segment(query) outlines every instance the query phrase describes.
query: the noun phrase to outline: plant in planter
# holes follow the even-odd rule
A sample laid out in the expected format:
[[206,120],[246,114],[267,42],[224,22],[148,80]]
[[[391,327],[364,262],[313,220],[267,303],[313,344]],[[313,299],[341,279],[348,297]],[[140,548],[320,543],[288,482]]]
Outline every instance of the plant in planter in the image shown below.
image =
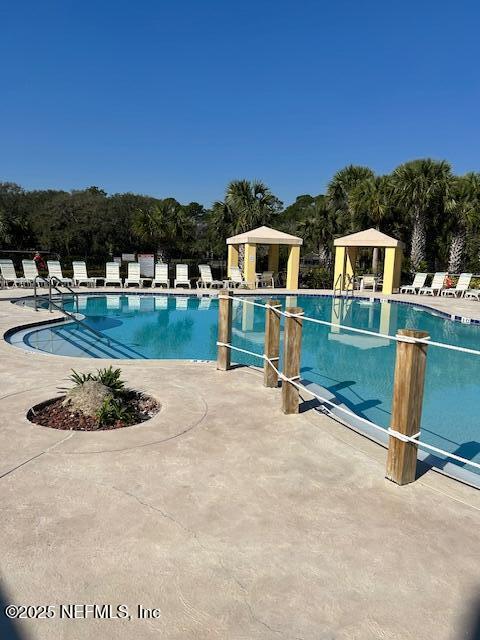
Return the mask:
[[33,422],[54,428],[74,430],[96,430],[115,429],[128,426],[145,421],[158,412],[160,405],[152,398],[134,390],[125,387],[125,383],[121,378],[121,370],[110,367],[102,369],[98,369],[96,373],[79,373],[73,369],[69,379],[75,384],[64,397],[31,410],[29,417]]

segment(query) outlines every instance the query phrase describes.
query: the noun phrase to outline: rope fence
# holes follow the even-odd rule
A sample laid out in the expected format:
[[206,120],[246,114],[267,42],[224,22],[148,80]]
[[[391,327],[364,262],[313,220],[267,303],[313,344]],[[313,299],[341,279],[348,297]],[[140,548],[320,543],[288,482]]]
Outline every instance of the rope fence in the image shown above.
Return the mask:
[[[284,310],[278,301],[271,300],[264,305],[249,299],[231,295],[231,291],[221,291],[219,295],[219,331],[217,368],[224,370],[230,369],[230,352],[235,351],[258,359],[264,362],[264,386],[278,387],[278,380],[282,380],[282,408],[284,413],[299,413],[300,392],[305,393],[319,401],[329,413],[334,413],[328,407],[348,418],[364,424],[389,436],[386,477],[400,485],[414,481],[416,477],[417,451],[419,447],[480,470],[480,464],[421,441],[421,419],[427,347],[431,346],[480,356],[480,351],[439,342],[432,341],[426,332],[402,328],[395,336],[334,323],[305,316],[304,311],[296,306]],[[303,321],[390,340],[397,343],[391,425],[387,428],[362,417],[300,383],[301,338]],[[265,309],[265,344],[264,353],[260,354],[231,344],[232,300]],[[279,369],[280,317],[285,317],[283,371]]]

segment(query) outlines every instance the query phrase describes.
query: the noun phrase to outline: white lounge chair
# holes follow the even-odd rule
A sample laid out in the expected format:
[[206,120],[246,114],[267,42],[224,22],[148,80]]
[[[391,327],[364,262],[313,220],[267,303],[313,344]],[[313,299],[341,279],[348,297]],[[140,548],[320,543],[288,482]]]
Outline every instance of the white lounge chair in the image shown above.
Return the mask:
[[174,287],[176,288],[182,286],[186,286],[191,289],[191,282],[188,276],[188,265],[184,264],[176,264],[176,276],[174,280]]
[[360,279],[360,290],[372,289],[373,292],[375,292],[379,283],[379,277],[372,275],[363,275]]
[[89,277],[87,273],[86,264],[84,261],[72,261],[73,271],[73,278],[75,286],[80,286],[81,284],[85,284],[90,287],[96,287],[99,279],[101,280],[103,278]]
[[72,286],[74,281],[70,278],[68,278],[63,276],[62,269],[59,260],[47,260],[48,272],[48,277],[54,277],[59,280],[62,284]]
[[419,292],[420,295],[430,295],[434,296],[439,294],[443,287],[446,276],[448,275],[447,272],[438,272],[434,274],[431,285],[428,287],[422,287]]
[[120,277],[119,268],[119,264],[115,262],[106,262],[106,276],[104,280],[104,285],[107,286],[107,284],[118,284],[121,288],[123,285],[122,280]]
[[400,289],[400,293],[409,293],[418,294],[419,290],[424,287],[428,274],[426,273],[416,273],[413,281],[411,285],[402,286]]
[[0,259],[0,271],[3,278],[8,288],[9,283],[14,287],[19,287],[26,286],[32,282],[24,277],[17,277],[13,262],[11,259]]
[[444,296],[462,297],[469,288],[473,273],[461,273],[455,287],[441,289],[441,295]]
[[200,278],[197,281],[197,288],[203,287],[206,288],[219,287],[223,287],[223,281],[213,279],[212,273],[210,265],[201,264],[203,265],[199,265]]
[[128,262],[128,270],[127,277],[124,282],[124,286],[128,288],[129,284],[135,284],[141,288],[144,286],[144,278],[141,278],[140,273],[140,264],[136,262]]
[[155,276],[151,283],[152,288],[156,288],[157,285],[163,286],[170,287],[170,281],[168,275],[168,264],[162,263],[156,263],[155,268]]
[[248,286],[244,279],[241,271],[239,267],[233,267],[233,265],[230,269],[230,277],[228,281],[228,285],[234,288],[247,288]]
[[466,299],[474,299],[478,301],[480,300],[480,289],[469,289],[465,292],[463,297]]
[[274,279],[272,271],[267,271],[256,275],[256,288],[268,286],[274,288]]
[[[24,279],[29,282],[33,286],[35,278],[39,276],[37,265],[34,260],[22,260],[22,266],[24,275]],[[36,280],[37,286],[45,286],[47,283],[43,278]]]

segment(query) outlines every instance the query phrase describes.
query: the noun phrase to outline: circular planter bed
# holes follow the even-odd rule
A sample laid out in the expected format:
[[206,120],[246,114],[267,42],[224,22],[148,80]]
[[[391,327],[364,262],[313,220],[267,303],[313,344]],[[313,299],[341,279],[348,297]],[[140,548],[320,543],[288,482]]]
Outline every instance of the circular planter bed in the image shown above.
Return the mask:
[[65,396],[48,400],[33,407],[27,412],[27,417],[30,422],[43,426],[63,430],[96,431],[118,429],[145,422],[159,412],[161,405],[151,396],[132,390],[123,392],[122,404],[125,410],[122,418],[114,419],[107,423],[94,416],[88,415],[65,404]]

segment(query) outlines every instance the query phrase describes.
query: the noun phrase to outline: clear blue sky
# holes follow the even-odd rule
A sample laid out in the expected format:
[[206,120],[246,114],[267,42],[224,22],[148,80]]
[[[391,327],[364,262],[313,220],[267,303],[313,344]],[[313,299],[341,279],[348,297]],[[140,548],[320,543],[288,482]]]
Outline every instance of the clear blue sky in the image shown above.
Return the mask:
[[472,1],[450,2],[427,0],[378,1],[188,0],[75,0],[43,1],[1,2],[0,180],[16,181],[27,188],[81,188],[94,184],[111,193],[129,191],[209,204],[222,196],[227,181],[237,178],[261,178],[286,204],[302,193],[320,194],[334,171],[349,163],[367,164],[378,172],[387,172],[405,160],[426,156],[448,159],[457,173],[480,169],[479,5]]

